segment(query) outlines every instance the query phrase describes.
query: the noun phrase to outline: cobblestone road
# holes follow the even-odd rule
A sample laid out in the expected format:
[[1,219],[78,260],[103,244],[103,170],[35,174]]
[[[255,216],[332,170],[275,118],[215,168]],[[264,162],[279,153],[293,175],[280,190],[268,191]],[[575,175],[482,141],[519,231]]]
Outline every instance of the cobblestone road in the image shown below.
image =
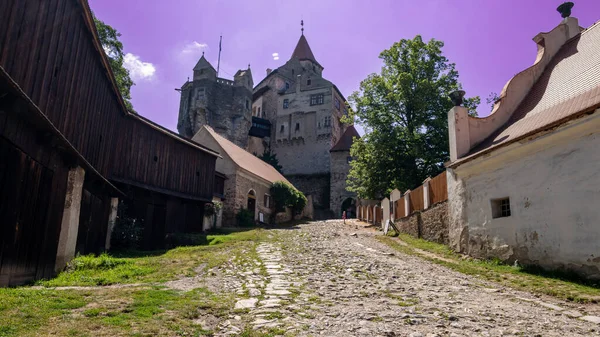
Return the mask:
[[223,284],[236,292],[238,312],[216,326],[217,336],[238,335],[242,329],[249,327],[261,331],[269,331],[274,335],[313,336],[412,336],[597,336],[600,324],[581,320],[585,308],[550,298],[540,299],[528,293],[517,291],[456,272],[414,256],[405,255],[376,240],[378,232],[343,224],[337,220],[300,225],[296,229],[272,230],[274,241],[257,245],[255,261],[216,273],[221,278],[210,282]]

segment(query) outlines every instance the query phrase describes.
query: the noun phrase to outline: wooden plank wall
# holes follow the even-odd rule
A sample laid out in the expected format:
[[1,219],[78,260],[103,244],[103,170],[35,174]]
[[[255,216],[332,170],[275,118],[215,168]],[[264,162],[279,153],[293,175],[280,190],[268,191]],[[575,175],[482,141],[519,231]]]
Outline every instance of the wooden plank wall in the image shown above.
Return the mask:
[[94,193],[87,184],[84,184],[81,203],[78,234],[76,248],[76,252],[83,255],[90,254],[99,254],[105,250],[105,246],[107,234],[107,226],[110,209],[110,201],[107,196],[100,193]]
[[416,211],[420,211],[424,209],[423,189],[423,185],[422,185],[417,188],[411,191],[410,192],[409,202],[411,207],[410,212],[412,213]]
[[395,201],[395,219],[398,219],[404,217],[405,211],[405,203],[404,198],[400,198],[400,199]]
[[68,170],[67,166],[62,162],[59,154],[49,146],[35,146],[29,155],[24,152],[34,144],[36,135],[32,129],[18,127],[13,124],[15,120],[9,116],[4,120],[6,128],[11,130],[10,138],[21,140],[18,147],[3,136],[7,136],[0,127],[0,218],[2,222],[0,229],[0,286],[19,285],[37,279],[53,277],[56,252],[64,207]]
[[93,43],[93,36],[86,26],[81,6],[74,0],[5,0],[0,2],[0,64],[86,159],[105,177],[117,177],[135,181],[145,185],[190,194],[200,198],[211,199],[214,186],[214,167],[216,158],[165,134],[134,118],[125,115],[102,63],[100,54]]
[[96,49],[93,44],[92,35],[85,26],[81,6],[74,0],[57,1],[21,0],[5,0],[0,2],[0,64],[20,86],[23,90],[86,159],[104,176],[108,175],[114,147],[117,140],[113,131],[123,114]]
[[110,178],[141,182],[146,185],[188,194],[208,200],[212,199],[214,186],[216,157],[177,140],[166,134],[159,132],[143,122],[133,118],[126,118],[118,127],[121,140],[114,149],[115,153],[128,154],[122,156],[122,160],[114,160]]
[[433,177],[429,183],[430,189],[431,204],[434,204],[448,200],[447,187],[447,180],[446,171],[443,172],[434,178]]

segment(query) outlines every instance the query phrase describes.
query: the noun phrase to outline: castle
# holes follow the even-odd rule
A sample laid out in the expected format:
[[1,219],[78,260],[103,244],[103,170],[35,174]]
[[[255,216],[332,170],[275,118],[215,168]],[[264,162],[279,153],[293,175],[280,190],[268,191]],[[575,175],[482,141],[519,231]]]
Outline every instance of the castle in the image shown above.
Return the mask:
[[354,127],[341,122],[342,116],[347,114],[346,100],[336,86],[322,76],[324,67],[317,61],[303,33],[290,58],[285,64],[274,70],[267,69],[266,77],[254,87],[250,68],[237,71],[233,81],[217,77],[217,72],[203,55],[195,66],[193,80],[182,85],[178,125],[180,135],[190,138],[204,125],[209,125],[219,134],[251,153],[259,155],[269,150],[276,155],[285,177],[300,190],[313,198],[316,217],[341,216],[342,211],[354,206],[354,195],[345,189],[350,158],[349,150],[353,137],[359,136]]

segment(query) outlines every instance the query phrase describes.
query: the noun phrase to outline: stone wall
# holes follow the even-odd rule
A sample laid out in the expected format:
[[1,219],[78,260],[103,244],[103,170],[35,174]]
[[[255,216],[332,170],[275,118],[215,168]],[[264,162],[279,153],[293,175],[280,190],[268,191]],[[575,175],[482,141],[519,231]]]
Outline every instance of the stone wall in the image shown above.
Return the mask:
[[264,206],[264,198],[265,194],[269,194],[270,185],[260,179],[254,177],[248,173],[239,170],[236,174],[227,176],[228,180],[225,180],[225,199],[223,203],[223,226],[230,227],[236,225],[236,214],[242,209],[247,208],[248,193],[251,189],[255,192],[256,198],[255,221],[259,219],[259,213],[264,213],[264,222],[271,222],[271,217],[272,209]]
[[448,208],[447,201],[445,201],[434,205],[427,209],[419,212],[415,212],[409,216],[396,220],[395,223],[396,227],[402,232],[410,235],[416,238],[421,238],[426,240],[448,245]]
[[[524,142],[512,144],[449,171],[448,182],[451,222],[451,244],[462,252],[476,257],[487,258],[496,257],[509,262],[517,260],[522,264],[534,264],[550,269],[565,269],[577,272],[586,277],[600,279],[600,258],[597,253],[600,236],[599,218],[600,182],[597,165],[600,161],[600,111],[569,124]],[[494,214],[494,200],[507,199],[511,214],[505,217]]]
[[251,115],[252,91],[245,87],[231,85],[219,79],[199,79],[192,82],[188,82],[182,87],[178,123],[178,132],[183,136],[190,138],[204,125],[208,124],[218,133],[243,148],[247,148],[248,140],[248,132],[251,126]]
[[348,198],[356,198],[356,194],[346,190],[346,182],[349,170],[350,170],[350,165],[347,158],[350,156],[349,151],[330,152],[331,167],[330,188],[330,208],[334,213],[336,217],[341,217],[342,213],[342,203]]
[[285,175],[286,178],[299,190],[307,196],[311,195],[313,199],[314,207],[322,209],[328,209],[330,202],[330,174],[314,174],[312,175]]

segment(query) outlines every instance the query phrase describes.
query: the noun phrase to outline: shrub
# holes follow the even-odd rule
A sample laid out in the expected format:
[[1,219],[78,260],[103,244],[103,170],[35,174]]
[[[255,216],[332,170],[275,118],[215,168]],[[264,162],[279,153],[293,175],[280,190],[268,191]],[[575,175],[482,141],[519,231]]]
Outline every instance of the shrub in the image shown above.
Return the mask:
[[206,203],[204,206],[204,216],[210,217],[216,213],[216,208],[214,204],[212,203]]
[[285,207],[289,207],[293,210],[294,214],[298,214],[302,212],[303,208],[306,206],[307,200],[303,193],[296,189],[295,187],[288,183],[283,181],[276,181],[272,186],[270,190],[275,206],[276,211],[280,212],[285,210]]
[[118,208],[116,223],[111,236],[111,249],[116,250],[121,250],[138,249],[142,240],[143,230],[143,225],[141,221],[130,216],[128,211],[129,207],[124,201],[120,201]]
[[252,227],[255,223],[253,214],[247,209],[240,209],[236,216],[238,226],[241,227]]

